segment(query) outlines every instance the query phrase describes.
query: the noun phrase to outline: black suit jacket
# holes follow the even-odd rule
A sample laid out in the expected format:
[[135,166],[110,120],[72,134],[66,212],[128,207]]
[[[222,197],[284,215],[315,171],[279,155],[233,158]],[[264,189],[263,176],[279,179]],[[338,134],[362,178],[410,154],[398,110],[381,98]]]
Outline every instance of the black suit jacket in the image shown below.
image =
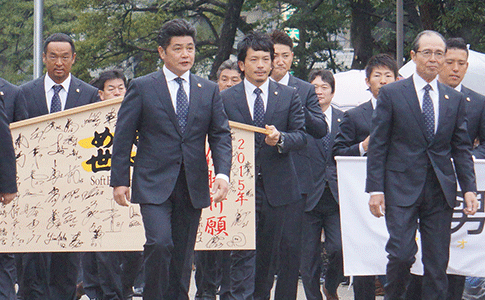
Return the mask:
[[472,144],[477,137],[480,143],[473,151],[474,156],[477,158],[484,159],[485,157],[485,96],[482,95],[464,86],[462,86],[461,92],[465,95],[466,101],[467,124],[467,128]]
[[[476,186],[474,168],[471,152],[471,145],[466,126],[466,101],[464,95],[438,82],[439,106],[439,116],[437,130],[433,139],[427,140],[423,116],[413,81],[413,77],[383,86],[380,90],[376,108],[373,113],[371,134],[368,153],[366,192],[384,191],[386,204],[404,206],[409,206],[415,203],[424,187],[429,164],[432,167],[440,184],[441,189],[450,207],[454,207],[456,196],[456,183],[455,170],[463,192],[476,191]],[[456,168],[453,168],[452,157]]]
[[359,144],[369,136],[370,132],[371,122],[373,110],[372,102],[370,100],[362,104],[345,112],[341,123],[339,132],[337,134],[333,149],[334,156],[360,156]]
[[229,176],[232,155],[231,136],[228,122],[216,84],[192,74],[190,76],[190,94],[188,120],[184,134],[180,130],[164,74],[161,70],[131,81],[119,111],[114,140],[111,173],[111,186],[130,186],[130,155],[137,132],[139,136],[137,152],[132,181],[133,202],[144,204],[160,204],[166,201],[173,192],[182,164],[184,164],[188,190],[193,207],[199,209],[210,205],[210,196],[208,184],[208,169],[205,150],[206,136],[208,138],[216,174],[222,173]]
[[[305,116],[305,128],[308,134],[315,138],[321,138],[327,134],[327,125],[321,110],[315,90],[313,85],[290,75],[288,85],[295,88],[300,98]],[[307,147],[302,147],[304,148],[292,152],[292,156],[298,177],[299,186],[303,194],[309,194],[314,188],[311,174],[307,171],[311,169],[311,162],[309,158]]]
[[3,107],[0,107],[0,144],[1,142],[0,151],[0,193],[17,193],[16,174],[16,162],[12,139],[9,127],[9,123],[5,114]]
[[[305,120],[299,97],[294,88],[289,87],[270,81],[269,84],[269,90],[268,101],[264,118],[265,124],[273,125],[281,132],[285,133],[284,145],[279,153],[277,146],[273,147],[266,144],[263,139],[256,143],[255,150],[256,172],[261,174],[266,195],[269,203],[273,206],[278,206],[285,205],[297,200],[301,199],[301,193],[297,183],[298,182],[296,172],[290,152],[301,148],[306,145],[306,140],[304,128]],[[253,121],[249,110],[243,81],[237,85],[225,90],[221,94],[225,110],[230,120],[242,123],[253,125]]]
[[25,99],[19,87],[12,84],[1,78],[0,79],[0,99],[4,106],[4,110],[7,117],[9,123],[22,120],[27,118],[27,111]]
[[320,200],[326,187],[327,182],[334,198],[338,203],[338,189],[336,164],[332,154],[332,149],[336,136],[339,131],[339,125],[341,124],[344,113],[337,108],[331,107],[332,111],[332,123],[330,135],[330,143],[327,151],[326,152],[323,146],[322,139],[317,139],[307,136],[308,153],[309,153],[311,162],[312,180],[315,186],[314,190],[308,195],[305,210],[306,212],[313,210]]
[[[45,95],[44,81],[45,75],[41,77],[25,84],[20,87],[25,97],[27,105],[28,117],[31,118],[48,114],[49,112]],[[76,107],[100,101],[97,89],[72,75],[71,76],[71,81],[65,107],[65,110]]]

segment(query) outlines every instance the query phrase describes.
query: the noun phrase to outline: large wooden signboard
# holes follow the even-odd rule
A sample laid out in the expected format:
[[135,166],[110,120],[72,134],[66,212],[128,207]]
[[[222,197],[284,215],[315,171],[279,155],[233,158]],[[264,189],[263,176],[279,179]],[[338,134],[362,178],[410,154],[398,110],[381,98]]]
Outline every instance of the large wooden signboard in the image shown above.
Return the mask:
[[[122,99],[118,98],[14,123],[11,127],[17,161],[18,197],[9,205],[0,205],[0,252],[114,251],[142,251],[145,238],[141,215],[137,203],[126,207],[119,206],[113,199],[110,183],[111,151],[118,110]],[[197,249],[255,249],[254,176],[254,139],[251,130],[238,128],[236,123],[233,129],[233,164],[231,174],[230,190],[227,200],[204,210],[197,238]],[[215,175],[209,170],[209,185],[213,182]],[[211,166],[210,155],[208,150],[208,162]],[[134,162],[135,150],[132,154]]]

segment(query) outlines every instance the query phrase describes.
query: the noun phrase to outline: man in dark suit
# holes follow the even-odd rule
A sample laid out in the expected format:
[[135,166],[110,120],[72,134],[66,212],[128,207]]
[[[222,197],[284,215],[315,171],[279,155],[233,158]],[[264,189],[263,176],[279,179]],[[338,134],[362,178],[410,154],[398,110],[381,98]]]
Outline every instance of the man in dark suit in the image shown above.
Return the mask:
[[[334,156],[363,156],[367,155],[372,116],[376,103],[380,88],[387,84],[394,82],[398,75],[398,69],[395,60],[386,54],[378,54],[369,59],[366,68],[366,82],[372,95],[371,100],[345,112],[341,123],[339,132],[337,134],[333,151]],[[375,276],[354,276],[353,285],[355,300],[370,300],[375,299]]]
[[128,206],[130,202],[130,155],[135,135],[139,135],[137,154],[132,181],[133,201],[140,204],[146,238],[144,247],[145,275],[144,299],[187,299],[195,240],[202,208],[209,206],[211,201],[208,183],[208,169],[205,152],[205,142],[207,136],[212,154],[216,177],[213,187],[213,201],[221,202],[227,194],[232,155],[230,130],[217,85],[190,73],[195,57],[195,28],[185,20],[177,19],[163,24],[158,36],[158,52],[164,63],[163,70],[132,80],[119,111],[114,139],[110,185],[114,187],[114,199],[118,204]]
[[[478,141],[478,145],[473,150],[473,154],[476,158],[485,159],[485,96],[477,93],[461,84],[467,71],[468,65],[468,49],[466,44],[462,38],[451,38],[446,41],[446,50],[445,59],[443,67],[439,73],[439,82],[447,85],[464,94],[466,102],[467,130],[471,141]],[[463,294],[466,276],[448,274],[448,285],[447,300],[461,300]],[[421,294],[422,276],[413,275],[412,280],[406,293],[406,299],[413,300],[417,300],[421,299]]]
[[[290,152],[302,148],[306,143],[304,129],[305,119],[300,99],[295,89],[281,85],[269,80],[274,54],[273,43],[268,35],[259,33],[249,33],[238,43],[238,63],[245,77],[243,82],[221,93],[226,111],[230,120],[266,128],[271,132],[265,136],[259,133],[255,133],[256,211],[256,251],[233,251],[231,255],[231,299],[266,299],[271,286],[268,282],[268,278],[276,273],[272,268],[278,255],[281,238],[284,234],[284,219],[290,206],[300,195],[296,173]],[[280,270],[280,274],[286,270]]]
[[[70,71],[76,57],[74,43],[68,35],[60,33],[55,33],[47,38],[44,43],[43,61],[47,70],[47,74],[39,78],[22,85],[21,88],[26,100],[29,119],[35,117],[99,101],[97,89],[71,75]],[[23,277],[22,287],[23,299],[31,299],[68,300],[75,299],[76,286],[80,260],[79,253],[66,253],[28,253],[23,255]]]
[[476,186],[470,141],[466,127],[466,101],[463,95],[449,87],[438,82],[436,77],[444,62],[445,50],[445,41],[439,33],[432,31],[423,31],[416,37],[411,52],[411,57],[416,64],[416,73],[411,77],[383,87],[380,91],[376,108],[373,115],[367,165],[366,191],[370,193],[369,207],[374,216],[379,217],[386,214],[386,224],[390,236],[386,246],[388,254],[386,294],[386,299],[399,299],[403,297],[410,275],[410,267],[414,263],[417,247],[415,239],[418,222],[421,235],[424,271],[422,290],[422,299],[445,299],[448,285],[446,272],[449,256],[452,214],[456,199],[456,181],[455,172],[464,195],[464,214],[473,214],[477,211]]
[[[313,190],[311,174],[307,171],[311,168],[311,164],[308,154],[307,146],[291,153],[297,173],[301,195],[290,204],[293,208],[287,210],[287,214],[285,217],[285,233],[282,238],[276,272],[278,276],[275,289],[275,297],[279,299],[296,299],[299,274],[299,259],[301,255],[301,246],[297,241],[301,241],[302,220],[305,202],[308,193]],[[275,50],[275,57],[273,63],[273,69],[271,73],[271,79],[286,86],[294,87],[300,97],[302,104],[302,108],[305,114],[305,130],[315,138],[321,138],[327,133],[327,125],[321,110],[319,106],[317,97],[314,87],[310,84],[294,76],[289,74],[293,61],[293,43],[290,37],[283,31],[275,30],[271,35]],[[268,279],[268,285],[273,286],[274,277],[272,274]],[[280,273],[279,270],[285,270]],[[268,298],[270,290],[268,290]]]
[[309,158],[311,165],[312,182],[315,186],[306,199],[305,212],[303,218],[303,232],[301,242],[302,253],[300,270],[307,300],[319,300],[323,299],[320,289],[320,279],[322,271],[321,242],[322,228],[325,236],[325,248],[329,262],[328,268],[325,274],[325,281],[323,289],[326,299],[338,299],[337,289],[343,278],[343,264],[339,209],[336,165],[332,155],[332,147],[344,113],[330,105],[335,92],[335,80],[331,72],[327,70],[313,70],[309,76],[309,80],[315,87],[321,109],[327,121],[329,132],[322,138],[314,138],[307,135],[307,145]]
[[2,100],[4,107],[4,111],[7,117],[9,123],[10,123],[26,119],[27,117],[27,112],[25,98],[19,87],[12,84],[1,78],[0,79],[0,99]]
[[[17,196],[16,171],[16,162],[12,139],[9,127],[9,123],[5,113],[3,104],[0,101],[0,144],[2,145],[0,148],[0,202],[3,206],[9,203]],[[16,300],[15,282],[16,276],[15,260],[12,254],[4,253],[0,253],[0,299],[11,300]]]

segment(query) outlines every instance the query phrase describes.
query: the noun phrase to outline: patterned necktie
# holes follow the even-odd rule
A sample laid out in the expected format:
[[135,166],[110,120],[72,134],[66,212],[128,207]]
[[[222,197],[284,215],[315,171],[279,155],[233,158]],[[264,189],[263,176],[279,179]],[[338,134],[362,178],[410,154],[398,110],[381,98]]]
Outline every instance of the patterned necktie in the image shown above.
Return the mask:
[[429,140],[430,140],[434,137],[435,125],[434,107],[429,92],[431,88],[431,87],[428,83],[424,88],[425,92],[423,98],[422,111],[426,128],[426,135]]
[[183,87],[183,79],[179,77],[173,79],[179,84],[179,88],[177,92],[176,101],[177,117],[179,125],[181,129],[182,133],[184,132],[187,124],[187,118],[188,114],[189,106],[187,95]]
[[51,106],[50,113],[58,112],[62,110],[61,102],[59,94],[60,91],[63,87],[60,85],[55,85],[53,86],[54,94],[51,101]]
[[[258,127],[264,127],[264,113],[265,115],[264,104],[261,96],[262,90],[259,88],[257,88],[253,91],[256,95],[256,99],[254,103],[253,112],[253,124]],[[257,144],[260,142],[264,139],[264,134],[260,133],[256,133],[255,136],[255,140]]]
[[327,123],[327,133],[322,139],[322,144],[325,151],[326,153],[329,150],[330,140],[331,133],[329,128],[328,123],[329,122],[327,116],[324,114],[325,119]]

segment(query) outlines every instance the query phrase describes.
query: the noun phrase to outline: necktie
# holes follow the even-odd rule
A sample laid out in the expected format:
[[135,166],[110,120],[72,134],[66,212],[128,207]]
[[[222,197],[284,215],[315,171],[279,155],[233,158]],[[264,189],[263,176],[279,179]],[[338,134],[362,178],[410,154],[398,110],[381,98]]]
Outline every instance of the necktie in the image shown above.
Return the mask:
[[54,94],[51,101],[51,106],[50,113],[58,112],[62,110],[61,102],[60,98],[59,93],[62,88],[62,86],[60,85],[55,85],[53,86]]
[[184,132],[187,124],[187,120],[189,105],[187,95],[183,87],[183,79],[179,77],[178,77],[174,80],[179,84],[179,88],[177,92],[176,100],[177,112],[177,116],[178,122],[182,132]]
[[328,122],[329,122],[327,116],[324,114],[326,122],[327,122],[327,133],[322,139],[322,143],[325,151],[326,153],[329,149],[330,141],[330,137],[331,133],[329,129]]
[[431,87],[428,83],[424,88],[425,92],[423,98],[422,111],[426,128],[426,135],[429,140],[431,140],[434,136],[435,125],[434,108],[429,92],[431,88]]
[[[262,90],[259,88],[255,88],[254,92],[256,95],[256,99],[254,103],[253,112],[253,124],[258,127],[264,127],[264,113],[265,115],[264,104],[261,96]],[[256,133],[255,138],[257,143],[261,141],[265,135],[260,133]]]

